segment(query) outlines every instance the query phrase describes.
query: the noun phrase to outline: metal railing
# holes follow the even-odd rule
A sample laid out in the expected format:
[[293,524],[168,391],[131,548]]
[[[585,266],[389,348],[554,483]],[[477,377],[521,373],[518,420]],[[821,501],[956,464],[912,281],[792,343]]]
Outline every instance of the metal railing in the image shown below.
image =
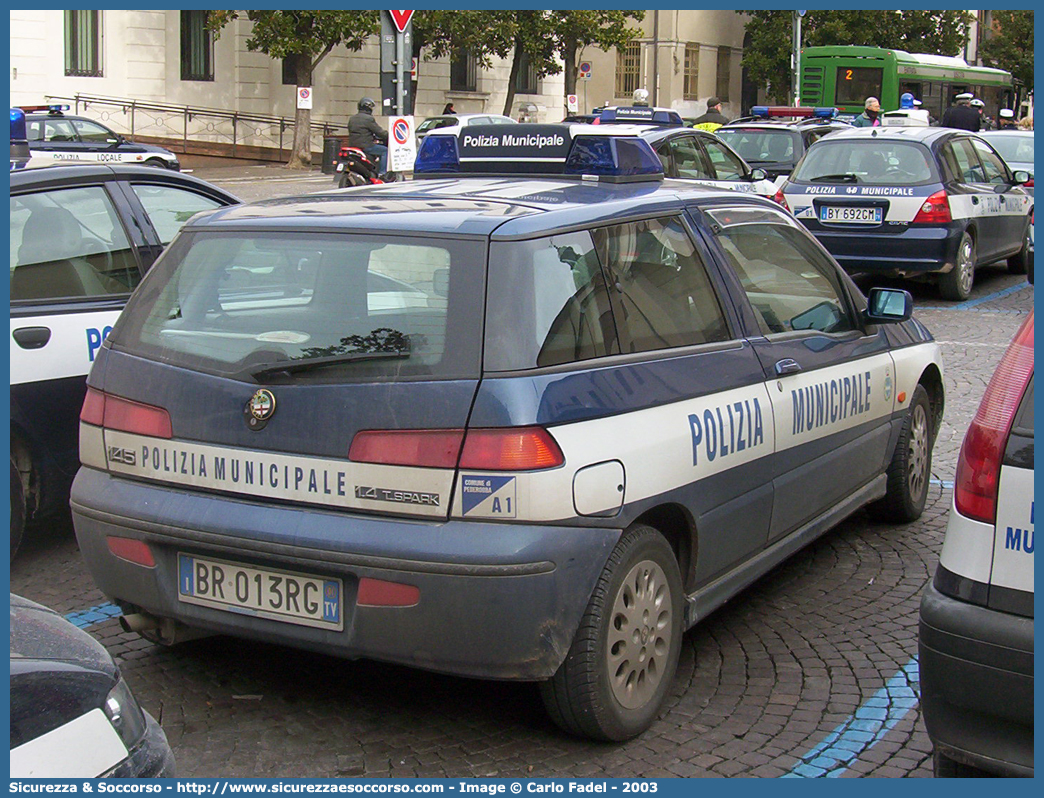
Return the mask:
[[[271,148],[288,151],[292,146],[295,120],[281,117],[202,107],[108,97],[78,93],[70,97],[47,94],[48,102],[70,103],[77,114],[92,108],[94,118],[132,137],[136,135],[181,140],[186,150],[190,141],[231,146],[231,156],[236,157],[239,146]],[[347,135],[347,124],[334,124],[323,120],[310,123],[310,143],[312,152],[323,152],[323,139],[329,135]]]

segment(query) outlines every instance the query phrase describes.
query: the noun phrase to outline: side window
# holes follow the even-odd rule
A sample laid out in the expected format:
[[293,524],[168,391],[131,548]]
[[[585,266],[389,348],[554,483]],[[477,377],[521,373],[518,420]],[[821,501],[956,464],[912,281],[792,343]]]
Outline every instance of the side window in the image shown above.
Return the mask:
[[93,122],[85,120],[71,120],[76,131],[82,141],[96,143],[105,143],[116,140],[115,134],[106,128]]
[[957,167],[955,174],[959,181],[971,183],[978,183],[985,182],[985,174],[979,160],[972,148],[970,139],[959,139],[952,142],[952,151]]
[[710,159],[717,180],[742,180],[745,176],[746,172],[741,161],[718,142],[704,138],[702,142]]
[[590,234],[585,231],[520,242],[494,242],[490,248],[487,288],[487,320],[485,338],[485,366],[492,371],[520,370],[586,360],[618,352],[616,330],[606,284]]
[[682,178],[703,179],[714,179],[704,162],[703,157],[695,140],[692,136],[682,136],[669,140],[670,152],[674,162],[677,176]]
[[729,335],[725,319],[706,270],[680,220],[675,217],[632,222],[593,231],[597,251],[611,281],[615,285],[614,306],[624,351],[637,352],[727,340]]
[[826,333],[844,332],[857,328],[845,302],[834,268],[808,240],[803,232],[783,224],[755,223],[726,227],[717,237],[741,283],[758,319],[761,332],[765,335],[801,330],[814,330]]
[[102,187],[92,186],[10,197],[11,211],[10,241],[11,253],[10,291],[12,300],[35,300],[74,297],[97,297],[129,293],[139,282],[140,273],[129,242],[108,194]]
[[170,242],[186,221],[198,212],[215,209],[221,204],[208,197],[178,188],[170,186],[139,184],[132,184],[132,188],[144,207],[161,242],[165,246]]
[[77,140],[76,133],[71,123],[65,119],[49,119],[44,122],[44,129],[43,140],[46,142],[73,142]]
[[1007,169],[1003,160],[987,143],[972,138],[972,146],[978,155],[984,169],[985,182],[997,184],[1008,182]]

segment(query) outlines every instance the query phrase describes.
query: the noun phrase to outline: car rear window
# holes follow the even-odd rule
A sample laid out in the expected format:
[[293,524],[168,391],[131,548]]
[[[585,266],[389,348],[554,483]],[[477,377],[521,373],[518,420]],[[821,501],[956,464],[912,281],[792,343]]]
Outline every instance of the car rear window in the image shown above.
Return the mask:
[[928,150],[920,144],[884,138],[873,139],[819,142],[808,151],[793,173],[792,180],[800,182],[873,185],[906,185],[930,182],[938,179]]
[[783,162],[794,160],[794,136],[790,131],[754,128],[742,128],[724,127],[717,130],[716,134],[725,141],[746,161],[751,164]]
[[481,334],[485,247],[482,241],[309,233],[192,233],[178,237],[149,273],[110,336],[112,347],[177,366],[250,381],[310,381],[394,378],[477,377]]

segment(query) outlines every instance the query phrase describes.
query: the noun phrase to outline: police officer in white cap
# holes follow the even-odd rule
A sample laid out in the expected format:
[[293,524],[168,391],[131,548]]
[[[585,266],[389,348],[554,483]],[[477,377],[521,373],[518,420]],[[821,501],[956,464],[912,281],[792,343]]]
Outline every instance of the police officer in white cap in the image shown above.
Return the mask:
[[946,110],[941,121],[941,126],[962,129],[974,132],[980,131],[981,121],[979,112],[970,105],[974,95],[970,93],[962,93],[955,96],[955,104]]
[[1015,129],[1016,127],[1013,110],[1005,108],[1001,108],[998,113],[998,130],[1011,129]]

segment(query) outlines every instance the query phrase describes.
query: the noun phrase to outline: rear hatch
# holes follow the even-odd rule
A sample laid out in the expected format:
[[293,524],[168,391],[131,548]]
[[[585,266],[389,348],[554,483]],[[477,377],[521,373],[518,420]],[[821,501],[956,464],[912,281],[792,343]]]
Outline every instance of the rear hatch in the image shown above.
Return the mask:
[[485,238],[319,232],[209,231],[184,232],[158,262],[126,308],[91,373],[81,437],[83,463],[136,478],[244,498],[421,517],[447,518],[461,435],[452,432],[465,429],[479,379],[486,255]]
[[823,141],[812,146],[795,169],[784,188],[785,199],[793,212],[812,231],[868,232],[899,235],[914,221],[926,199],[939,188],[940,177],[928,149],[920,143],[882,137]]

